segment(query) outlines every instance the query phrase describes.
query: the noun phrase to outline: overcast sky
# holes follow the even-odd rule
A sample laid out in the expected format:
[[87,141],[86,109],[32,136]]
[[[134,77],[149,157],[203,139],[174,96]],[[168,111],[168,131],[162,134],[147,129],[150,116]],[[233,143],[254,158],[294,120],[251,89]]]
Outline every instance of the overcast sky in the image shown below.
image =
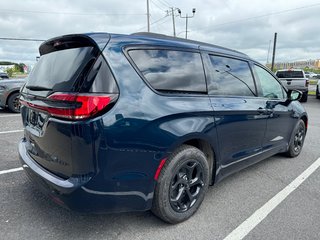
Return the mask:
[[[189,20],[188,31],[188,38],[223,46],[243,52],[262,63],[266,63],[268,54],[269,44],[271,40],[269,60],[270,63],[274,33],[278,33],[276,61],[289,61],[315,59],[320,59],[320,33],[319,29],[320,17],[320,1],[310,0],[281,0],[275,1],[247,0],[150,0],[151,32],[173,35],[172,18],[166,14],[170,7],[180,8],[183,16],[192,14],[192,9],[196,8],[195,16]],[[2,0],[0,7],[0,38],[21,38],[46,39],[60,35],[72,33],[95,32],[108,32],[128,34],[139,31],[147,31],[146,0],[24,0],[14,0],[6,1]],[[5,60],[32,64],[38,54],[38,47],[42,42],[33,42],[0,40],[0,61]],[[176,10],[176,31],[179,37],[185,37],[185,20],[179,17]]]

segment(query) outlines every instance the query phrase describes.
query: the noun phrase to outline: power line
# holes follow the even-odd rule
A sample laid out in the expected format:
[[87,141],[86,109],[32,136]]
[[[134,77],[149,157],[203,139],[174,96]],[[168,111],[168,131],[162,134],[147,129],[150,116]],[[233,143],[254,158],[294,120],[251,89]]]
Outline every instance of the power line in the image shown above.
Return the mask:
[[284,10],[276,12],[265,14],[257,16],[240,19],[227,22],[206,27],[202,28],[198,28],[197,30],[201,30],[211,28],[211,29],[220,27],[226,25],[242,22],[256,19],[270,16],[275,15],[277,15],[293,11],[301,10],[304,9],[319,6],[320,4],[320,3],[315,4],[309,5],[308,5],[300,7],[289,9]]
[[16,41],[40,41],[42,42],[47,40],[39,39],[34,39],[30,38],[32,39],[26,38],[14,38],[0,37],[0,40]]
[[45,14],[54,14],[71,15],[108,15],[116,16],[131,15],[147,15],[144,13],[122,13],[124,12],[118,13],[86,13],[68,12],[55,12],[43,11],[25,10],[7,9],[0,9],[0,12],[4,12],[15,13],[13,12],[22,13],[28,13]]
[[172,6],[171,5],[171,4],[164,0],[157,0],[157,1],[167,8]]
[[153,3],[153,5],[157,7],[159,9],[163,11],[167,11],[166,10],[162,8],[162,7],[157,4],[156,3],[156,2],[152,1],[154,0],[151,0],[151,3]]
[[[155,24],[159,22],[165,18],[169,16],[168,15],[164,15],[166,16],[162,17],[159,19],[151,23],[150,22],[150,26]],[[147,27],[143,27],[141,28],[140,28],[134,32],[138,32],[146,28]]]
[[167,22],[170,21],[170,18],[169,18],[164,21],[160,23],[155,24],[158,26],[162,25]]

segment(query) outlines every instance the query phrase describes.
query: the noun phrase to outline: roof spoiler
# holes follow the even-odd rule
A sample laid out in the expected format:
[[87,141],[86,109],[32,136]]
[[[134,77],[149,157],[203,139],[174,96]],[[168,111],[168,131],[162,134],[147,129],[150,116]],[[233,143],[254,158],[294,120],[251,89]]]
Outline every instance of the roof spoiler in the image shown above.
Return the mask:
[[106,33],[90,33],[88,34],[75,34],[65,35],[53,38],[46,41],[40,45],[39,50],[40,55],[43,55],[52,52],[66,49],[84,47],[90,47],[88,46],[97,47],[101,52],[105,48],[108,43],[110,39],[110,34]]

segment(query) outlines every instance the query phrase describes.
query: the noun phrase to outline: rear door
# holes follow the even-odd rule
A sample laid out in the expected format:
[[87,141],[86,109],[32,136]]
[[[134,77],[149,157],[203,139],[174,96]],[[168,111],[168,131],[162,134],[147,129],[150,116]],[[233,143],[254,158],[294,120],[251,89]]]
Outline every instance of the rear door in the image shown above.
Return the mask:
[[209,54],[207,70],[209,77],[208,87],[218,133],[221,164],[221,170],[224,174],[228,174],[252,163],[256,160],[261,151],[262,143],[266,128],[266,120],[267,116],[264,110],[264,100],[257,98],[257,92],[254,80],[248,62],[244,60],[217,55]]

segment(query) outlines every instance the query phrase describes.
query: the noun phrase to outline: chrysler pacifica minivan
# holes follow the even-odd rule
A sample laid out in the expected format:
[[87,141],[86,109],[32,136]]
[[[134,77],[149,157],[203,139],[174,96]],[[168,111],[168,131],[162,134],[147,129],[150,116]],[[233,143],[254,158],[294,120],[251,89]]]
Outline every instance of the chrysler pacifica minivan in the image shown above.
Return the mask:
[[44,193],[57,203],[70,209],[88,212],[111,212],[152,210],[154,214],[169,223],[177,223],[185,220],[194,214],[201,204],[209,185],[213,185],[229,175],[274,154],[283,153],[290,157],[295,157],[301,152],[308,125],[308,116],[299,101],[301,92],[284,88],[275,76],[265,67],[242,53],[214,45],[155,34],[139,33],[128,35],[101,33],[62,35],[44,42],[39,49],[41,57],[21,91],[21,112],[24,128],[24,136],[19,144],[19,156],[25,171]]

